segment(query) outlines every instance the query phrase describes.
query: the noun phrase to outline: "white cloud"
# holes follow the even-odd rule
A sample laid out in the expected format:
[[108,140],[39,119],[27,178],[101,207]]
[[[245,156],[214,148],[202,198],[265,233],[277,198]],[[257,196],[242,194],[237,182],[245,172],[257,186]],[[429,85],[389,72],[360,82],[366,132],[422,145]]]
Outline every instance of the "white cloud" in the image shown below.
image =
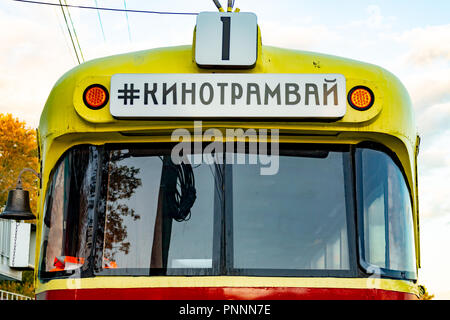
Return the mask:
[[265,22],[260,22],[260,26],[262,35],[262,40],[264,45],[277,46],[285,48],[306,50],[310,50],[315,46],[322,43],[325,43],[329,44],[337,42],[343,38],[335,31],[333,31],[325,25],[311,25],[307,26],[299,24],[276,21],[267,21]]
[[417,112],[423,112],[426,108],[434,105],[435,104],[444,103],[450,101],[450,65],[446,68],[437,68],[423,67],[417,72],[411,74],[405,78],[405,84],[410,94],[414,106]]
[[54,83],[67,69],[73,66],[70,54],[65,45],[61,32],[58,27],[58,23],[51,11],[44,11],[36,13],[41,19],[30,19],[12,16],[0,11],[0,29],[8,31],[0,33],[0,113],[11,113],[22,120],[26,121],[29,126],[37,127],[41,110]]
[[383,22],[384,18],[381,14],[381,8],[380,10],[379,6],[373,5],[369,5],[366,10],[368,12],[369,16],[367,20],[367,25],[373,27],[378,28],[383,25]]
[[402,34],[396,36],[397,40],[411,48],[406,55],[406,60],[412,64],[421,65],[427,65],[439,60],[450,61],[450,24],[445,25],[429,26],[426,27],[415,28],[402,33]]
[[417,116],[417,124],[420,134],[430,139],[437,134],[442,134],[444,130],[449,128],[450,118],[450,100],[449,102],[431,105],[418,112]]
[[444,216],[450,213],[450,201],[448,195],[448,182],[450,180],[450,124],[450,25],[430,26],[412,29],[392,35],[391,39],[402,46],[403,50],[397,58],[393,58],[393,66],[397,67],[403,77],[403,81],[409,92],[416,112],[417,127],[422,138],[421,149],[419,157],[419,184],[420,204],[422,215],[426,217]]
[[450,264],[450,255],[447,254],[447,246],[450,241],[450,222],[448,217],[442,217],[434,219],[422,219],[421,222],[420,232],[421,236],[421,263],[422,267],[419,271],[419,283],[425,285],[429,293],[435,295],[435,299],[450,299],[450,278],[445,276],[448,272]]
[[365,9],[366,15],[361,15],[361,17],[357,19],[344,24],[343,23],[343,27],[350,30],[354,28],[367,29],[372,29],[369,31],[379,31],[391,29],[393,24],[397,19],[395,16],[386,16],[382,14],[381,9],[378,5],[370,5]]
[[447,125],[447,129],[443,129],[437,134],[430,138],[424,137],[422,141],[418,160],[419,182],[419,203],[421,216],[427,218],[439,217],[450,215],[450,199],[448,190],[450,186],[450,129]]

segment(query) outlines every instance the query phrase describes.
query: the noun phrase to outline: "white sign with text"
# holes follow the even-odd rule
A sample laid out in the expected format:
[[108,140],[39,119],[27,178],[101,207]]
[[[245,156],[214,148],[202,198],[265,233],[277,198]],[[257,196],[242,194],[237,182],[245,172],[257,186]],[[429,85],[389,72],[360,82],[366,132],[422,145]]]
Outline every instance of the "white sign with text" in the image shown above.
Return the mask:
[[117,118],[258,118],[340,118],[344,116],[346,111],[346,84],[345,77],[340,74],[114,74],[111,79],[111,90],[110,113]]
[[257,18],[254,13],[246,12],[233,13],[209,12],[202,12],[197,15],[195,46],[195,61],[199,66],[204,67],[224,66],[249,68],[255,65],[257,58]]

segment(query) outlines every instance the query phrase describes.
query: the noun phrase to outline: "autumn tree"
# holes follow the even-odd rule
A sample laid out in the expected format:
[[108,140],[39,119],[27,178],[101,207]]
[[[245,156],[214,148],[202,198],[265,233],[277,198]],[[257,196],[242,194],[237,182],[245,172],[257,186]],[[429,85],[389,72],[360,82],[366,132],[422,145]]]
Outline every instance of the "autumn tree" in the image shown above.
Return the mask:
[[[15,188],[20,171],[24,168],[29,168],[37,170],[38,164],[36,130],[27,127],[25,122],[20,121],[9,114],[0,114],[0,210],[3,211],[8,195],[8,191]],[[33,271],[24,271],[22,277],[22,281],[0,281],[0,289],[29,296],[34,296],[33,275]],[[22,175],[22,187],[30,192],[30,199],[32,212],[36,214],[37,204],[37,199],[38,179],[32,174],[26,173]]]
[[136,214],[134,209],[129,207],[120,200],[129,199],[134,193],[136,188],[142,185],[141,179],[136,177],[141,169],[120,164],[126,156],[119,151],[115,151],[110,153],[109,172],[108,195],[107,210],[108,214],[106,218],[107,227],[105,231],[105,258],[114,261],[114,257],[117,251],[121,251],[128,255],[131,243],[125,241],[128,235],[127,231],[127,227],[123,222],[123,217],[130,216],[135,221],[140,219],[140,215]]
[[19,294],[31,297],[34,297],[35,293],[34,288],[34,271],[23,271],[22,276],[22,281],[9,280],[0,281],[0,290]]
[[[4,210],[9,190],[15,188],[20,171],[24,168],[30,168],[36,170],[38,166],[37,149],[37,144],[36,131],[26,126],[25,122],[20,121],[9,114],[0,114],[0,209]],[[37,203],[37,197],[38,181],[36,176],[29,173],[22,174],[22,184],[24,189],[30,192],[31,209],[33,213],[36,213]]]

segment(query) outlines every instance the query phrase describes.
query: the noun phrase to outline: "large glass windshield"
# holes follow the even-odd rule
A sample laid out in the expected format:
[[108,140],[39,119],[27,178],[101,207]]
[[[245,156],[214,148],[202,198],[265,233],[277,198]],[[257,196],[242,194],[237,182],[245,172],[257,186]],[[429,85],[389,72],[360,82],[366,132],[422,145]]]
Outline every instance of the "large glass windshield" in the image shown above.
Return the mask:
[[416,263],[413,220],[410,194],[402,173],[399,168],[389,156],[383,152],[375,150],[360,148],[356,155],[359,181],[358,188],[360,199],[360,226],[362,237],[361,246],[362,262],[365,268],[374,272],[385,273],[403,278],[416,279]]
[[258,269],[261,273],[263,269],[322,270],[349,270],[349,253],[347,223],[346,181],[345,168],[348,152],[317,151],[306,156],[300,152],[280,157],[279,172],[274,176],[260,176],[259,165],[232,165],[232,190],[233,205],[232,209],[233,237],[233,267],[240,269]]
[[52,172],[49,189],[47,192],[44,210],[43,230],[41,254],[41,271],[55,275],[59,275],[74,270],[79,273],[87,271],[87,258],[92,255],[94,232],[93,227],[96,202],[96,188],[100,155],[97,147],[78,147],[67,152]]
[[[171,160],[169,150],[155,150],[143,148],[133,149],[106,150],[106,166],[103,178],[105,189],[103,193],[105,197],[104,215],[99,216],[101,234],[104,242],[98,246],[102,251],[100,255],[102,260],[97,262],[105,269],[109,269],[110,273],[143,274],[212,273],[205,270],[213,268],[213,235],[215,184],[215,168],[208,165],[190,166],[183,172],[183,167],[175,165]],[[193,204],[186,216],[176,216],[177,208],[171,207],[176,201],[176,191],[186,180],[180,181],[179,173],[190,174],[190,185],[195,186],[195,192],[191,193]]]
[[[78,146],[65,153],[52,172],[45,203],[40,270],[40,277],[47,280],[56,277],[90,277],[96,275],[146,276],[159,275],[255,275],[282,276],[330,276],[359,277],[356,243],[353,149],[349,146],[280,144],[278,171],[271,175],[261,175],[261,165],[246,161],[242,163],[229,160],[237,157],[246,158],[248,154],[225,153],[216,156],[225,163],[177,165],[171,159],[172,144],[130,144],[103,146]],[[364,218],[365,248],[371,251],[364,258],[369,257],[371,263],[388,267],[385,261],[378,261],[381,253],[377,229],[386,221],[373,214]],[[405,271],[410,269],[410,260],[392,247],[389,265]],[[404,250],[405,241],[411,241],[406,234],[398,248]],[[396,185],[403,198],[407,196],[401,184]],[[398,226],[411,223],[403,217],[397,222]],[[379,196],[373,196],[373,204],[364,205],[376,207]],[[393,189],[388,196],[397,197]]]

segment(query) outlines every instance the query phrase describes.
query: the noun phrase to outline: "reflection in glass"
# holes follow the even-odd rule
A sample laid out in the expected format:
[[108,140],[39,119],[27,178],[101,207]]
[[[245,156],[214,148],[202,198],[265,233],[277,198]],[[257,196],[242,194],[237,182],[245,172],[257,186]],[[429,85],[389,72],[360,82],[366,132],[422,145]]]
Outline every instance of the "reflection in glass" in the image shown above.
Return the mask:
[[[118,273],[145,274],[154,273],[171,274],[173,269],[207,269],[212,267],[213,226],[214,212],[214,169],[207,165],[181,167],[173,164],[167,154],[156,154],[150,150],[141,149],[131,150],[110,150],[106,179],[107,191],[102,260],[102,269],[117,269]],[[188,212],[183,217],[176,216],[178,207],[173,204],[180,200],[180,206],[185,206],[186,195],[180,198],[180,190],[186,182],[184,174],[191,172],[196,181],[192,191]]]
[[43,228],[43,257],[42,266],[43,272],[62,272],[70,270],[85,271],[88,267],[87,257],[91,254],[93,243],[93,228],[95,193],[95,183],[97,175],[98,159],[98,153],[94,147],[82,147],[70,150],[55,168],[49,188],[47,192]]
[[354,189],[360,194],[358,220],[361,224],[358,233],[363,235],[362,256],[367,262],[381,268],[411,272],[415,271],[414,238],[411,203],[408,189],[402,174],[390,157],[379,151],[356,148],[356,172],[357,187],[353,185],[350,147],[323,147],[285,144],[280,148],[279,171],[274,175],[261,175],[260,165],[244,159],[243,164],[226,162],[239,154],[222,154],[216,156],[226,164],[175,165],[170,158],[171,146],[166,144],[128,144],[105,146],[78,146],[66,152],[52,171],[44,205],[40,277],[44,279],[64,277],[176,275],[317,276],[358,276],[355,243],[354,214]]
[[408,188],[401,171],[389,156],[380,151],[368,149],[358,149],[359,165],[361,169],[363,217],[364,243],[364,250],[363,254],[366,262],[385,269],[409,272],[415,274],[416,270],[415,265],[414,233],[413,225],[411,201]]
[[259,165],[233,165],[233,226],[234,268],[245,269],[349,269],[349,252],[347,236],[347,214],[343,165],[343,152],[329,152],[323,157],[286,156],[280,157],[279,172],[272,176],[260,176]]
[[[139,222],[141,216],[135,212],[135,207],[128,204],[135,202],[135,190],[142,185],[141,179],[136,177],[141,169],[127,164],[131,161],[124,157],[122,151],[111,151],[109,154],[110,160],[108,164],[106,207],[106,213],[103,252],[103,260],[102,267],[107,268],[117,266],[116,261],[116,254],[128,255],[130,252],[130,243],[129,239],[133,239],[141,235],[138,228],[141,224]],[[134,265],[138,266],[144,263],[139,260],[142,256],[133,254],[132,253]],[[128,226],[137,220],[136,227],[130,235],[128,232]]]

